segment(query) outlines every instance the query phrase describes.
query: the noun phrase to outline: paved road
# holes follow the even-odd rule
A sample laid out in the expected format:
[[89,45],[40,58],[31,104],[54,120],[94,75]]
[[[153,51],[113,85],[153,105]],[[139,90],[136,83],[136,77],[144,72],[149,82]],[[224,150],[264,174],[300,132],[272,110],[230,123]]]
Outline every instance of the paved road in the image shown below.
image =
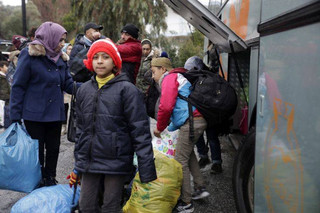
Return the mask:
[[[223,165],[224,170],[222,174],[216,175],[210,174],[210,165],[207,166],[202,172],[206,180],[207,188],[211,195],[210,197],[202,201],[195,202],[195,213],[203,213],[224,212],[229,213],[236,212],[233,196],[232,189],[232,167],[233,159],[235,154],[235,150],[227,139],[221,138],[222,151]],[[62,136],[62,142],[60,150],[57,173],[57,179],[59,182],[59,184],[67,184],[68,181],[65,179],[73,167],[73,151],[74,145],[66,140],[66,136]],[[9,213],[11,208],[18,200],[27,195],[24,193],[22,193],[5,190],[0,190],[0,213]]]

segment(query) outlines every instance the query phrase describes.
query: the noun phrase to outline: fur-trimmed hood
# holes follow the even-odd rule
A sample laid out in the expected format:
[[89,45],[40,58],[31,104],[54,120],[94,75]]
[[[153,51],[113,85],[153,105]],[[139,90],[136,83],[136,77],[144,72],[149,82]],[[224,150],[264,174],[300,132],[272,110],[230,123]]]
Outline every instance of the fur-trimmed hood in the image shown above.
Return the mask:
[[16,66],[17,66],[18,57],[20,53],[20,50],[14,50],[16,51],[12,51],[9,56],[9,61],[12,61],[15,67]]
[[[29,50],[28,51],[30,56],[44,56],[46,55],[46,51],[43,45],[37,44],[31,44],[27,47],[29,47]],[[62,57],[63,61],[67,61],[69,60],[69,56],[66,53],[62,52],[61,59]]]

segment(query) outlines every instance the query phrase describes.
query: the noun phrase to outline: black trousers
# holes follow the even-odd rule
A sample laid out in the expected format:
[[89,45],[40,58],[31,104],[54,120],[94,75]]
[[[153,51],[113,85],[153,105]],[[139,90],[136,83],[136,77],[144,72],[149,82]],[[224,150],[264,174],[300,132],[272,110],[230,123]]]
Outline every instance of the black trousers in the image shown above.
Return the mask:
[[61,122],[63,123],[61,124],[67,124],[68,115],[69,105],[68,103],[64,103],[65,110],[65,114],[66,120]]
[[[37,122],[24,120],[25,125],[28,132],[33,139],[38,139],[39,143],[39,159],[41,167],[42,177],[56,177],[56,170],[59,152],[60,142],[60,138],[62,122],[61,121],[57,122]],[[45,155],[43,154],[46,150]]]

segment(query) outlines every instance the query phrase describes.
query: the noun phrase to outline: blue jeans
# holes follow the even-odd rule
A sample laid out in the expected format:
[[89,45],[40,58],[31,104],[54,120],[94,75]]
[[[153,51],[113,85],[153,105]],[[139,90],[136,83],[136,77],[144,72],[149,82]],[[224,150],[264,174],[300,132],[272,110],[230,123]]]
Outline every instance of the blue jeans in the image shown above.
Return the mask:
[[[210,147],[211,153],[211,155],[212,163],[222,164],[221,151],[220,142],[218,136],[215,131],[214,128],[210,127],[209,126],[206,130],[207,139]],[[199,156],[200,156],[200,158],[208,157],[208,153],[209,149],[207,145],[206,147],[205,141],[203,135],[198,139],[198,140],[196,144]]]

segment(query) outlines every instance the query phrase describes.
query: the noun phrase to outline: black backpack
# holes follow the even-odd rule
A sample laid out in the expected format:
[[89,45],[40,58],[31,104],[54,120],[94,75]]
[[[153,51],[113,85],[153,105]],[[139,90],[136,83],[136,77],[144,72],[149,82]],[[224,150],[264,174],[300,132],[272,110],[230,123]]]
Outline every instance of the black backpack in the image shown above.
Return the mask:
[[[218,127],[227,124],[231,116],[235,113],[238,103],[237,99],[237,95],[233,87],[223,78],[217,73],[205,70],[192,70],[180,73],[192,84],[190,96],[186,97],[179,94],[179,97],[184,100],[188,101],[189,105],[189,119],[193,124],[192,112],[191,105],[196,107],[198,110],[204,117],[209,125]],[[190,137],[192,137],[192,133],[190,130]]]
[[221,123],[226,120],[227,120],[233,115],[236,110],[238,102],[237,99],[237,95],[233,87],[223,78],[217,73],[205,70],[191,70],[182,74],[192,84],[191,93],[187,99],[187,100],[191,105],[195,106],[208,122],[213,125]]
[[85,82],[91,79],[93,72],[89,71],[85,66],[82,60],[87,58],[87,53],[89,49],[90,48],[85,48],[76,54],[76,55],[73,59],[69,61],[70,72],[72,77],[74,81],[79,82]]

